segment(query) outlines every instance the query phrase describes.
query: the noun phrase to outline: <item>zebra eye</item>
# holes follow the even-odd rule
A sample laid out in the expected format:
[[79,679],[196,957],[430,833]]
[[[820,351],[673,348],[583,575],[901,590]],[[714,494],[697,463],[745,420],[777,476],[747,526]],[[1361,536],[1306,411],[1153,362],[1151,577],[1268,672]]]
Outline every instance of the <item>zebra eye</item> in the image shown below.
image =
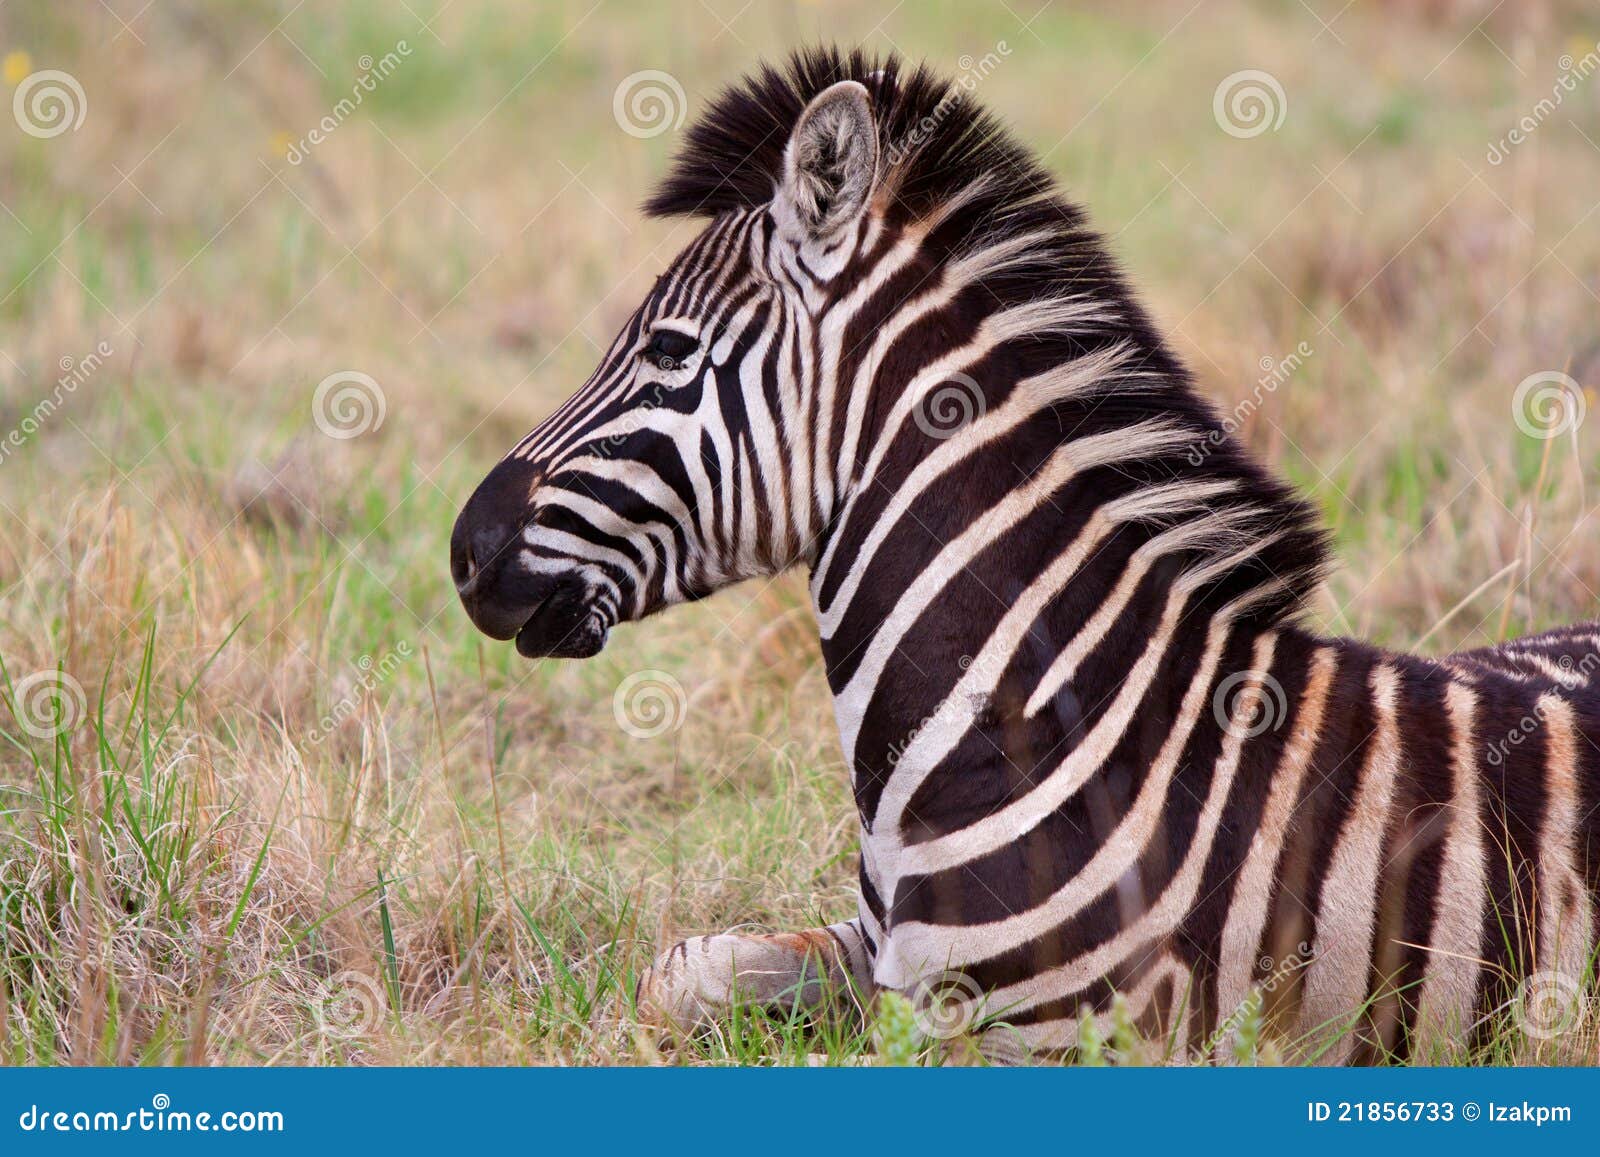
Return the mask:
[[681,368],[698,347],[700,342],[694,337],[679,330],[660,328],[652,333],[648,344],[641,355],[658,369],[667,372]]

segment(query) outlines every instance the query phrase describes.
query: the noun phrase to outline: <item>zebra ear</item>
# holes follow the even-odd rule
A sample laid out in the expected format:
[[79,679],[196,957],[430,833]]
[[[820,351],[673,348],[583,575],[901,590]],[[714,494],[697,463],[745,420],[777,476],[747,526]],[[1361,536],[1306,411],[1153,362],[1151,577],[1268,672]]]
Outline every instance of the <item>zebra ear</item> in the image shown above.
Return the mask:
[[876,184],[879,154],[877,130],[867,89],[855,80],[837,82],[816,96],[800,114],[785,150],[783,179],[776,198],[781,220],[788,218],[804,239],[825,237],[857,219],[864,210]]

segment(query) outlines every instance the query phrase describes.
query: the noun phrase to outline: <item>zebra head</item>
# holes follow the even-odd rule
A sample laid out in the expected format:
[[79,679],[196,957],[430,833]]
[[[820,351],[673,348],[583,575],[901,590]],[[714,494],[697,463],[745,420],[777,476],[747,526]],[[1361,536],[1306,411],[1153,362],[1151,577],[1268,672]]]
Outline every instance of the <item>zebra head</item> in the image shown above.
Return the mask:
[[[826,659],[847,680],[863,633],[883,620],[913,576],[984,517],[994,527],[1044,493],[1048,526],[1022,530],[1006,557],[1043,567],[1086,516],[1117,529],[1116,549],[1185,573],[1205,604],[1248,606],[1265,622],[1292,612],[1316,583],[1326,548],[1312,513],[1235,443],[1134,299],[1104,244],[1031,153],[970,99],[970,86],[897,61],[823,51],[798,54],[783,73],[767,68],[720,96],[693,128],[647,213],[710,218],[623,328],[590,380],[497,464],[465,505],[452,536],[452,573],[472,621],[529,657],[596,654],[613,626],[739,581],[806,563]],[[958,595],[969,603],[940,621],[978,623],[995,591],[1018,581],[1011,573]]]
[[[612,626],[709,593],[739,579],[773,573],[809,556],[827,515],[794,471],[809,442],[796,428],[818,377],[815,337],[819,312],[873,238],[871,203],[881,164],[870,91],[859,79],[831,82],[799,108],[767,113],[788,121],[777,178],[768,177],[764,196],[725,206],[703,196],[687,209],[713,219],[678,256],[621,330],[588,382],[497,463],[465,503],[450,540],[452,576],[472,622],[494,639],[512,639],[525,657],[589,657],[603,648]],[[670,179],[646,209],[659,215],[687,211]],[[694,163],[694,134],[679,169]]]

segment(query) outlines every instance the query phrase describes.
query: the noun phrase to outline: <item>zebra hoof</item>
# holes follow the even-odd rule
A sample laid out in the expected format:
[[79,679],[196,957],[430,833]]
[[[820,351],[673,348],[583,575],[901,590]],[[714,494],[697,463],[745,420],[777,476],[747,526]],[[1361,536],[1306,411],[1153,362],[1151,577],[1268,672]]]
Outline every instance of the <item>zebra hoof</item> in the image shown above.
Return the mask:
[[642,1022],[686,1034],[701,1031],[738,1006],[780,1009],[799,1007],[810,1009],[823,1005],[830,988],[827,964],[817,953],[834,942],[823,931],[756,936],[726,934],[694,937],[678,943],[654,962],[640,978],[636,991],[636,1006]]
[[728,968],[716,968],[717,958],[725,954],[713,952],[712,942],[726,937],[701,936],[680,942],[658,957],[640,976],[635,992],[635,1004],[640,1021],[648,1026],[674,1033],[692,1035],[709,1027],[719,1014],[729,1008],[733,981],[730,958]]

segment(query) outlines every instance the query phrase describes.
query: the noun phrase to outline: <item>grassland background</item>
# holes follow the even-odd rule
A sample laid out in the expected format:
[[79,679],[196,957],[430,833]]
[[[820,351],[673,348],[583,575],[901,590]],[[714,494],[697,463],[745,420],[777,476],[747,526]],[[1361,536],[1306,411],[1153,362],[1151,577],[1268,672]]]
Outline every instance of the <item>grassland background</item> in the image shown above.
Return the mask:
[[[632,1026],[625,994],[638,967],[677,936],[727,927],[809,927],[853,911],[853,818],[801,579],[748,585],[617,634],[590,663],[526,662],[471,630],[448,583],[446,539],[458,505],[497,457],[576,385],[693,225],[642,221],[636,210],[682,130],[641,138],[619,128],[613,96],[625,77],[652,68],[678,80],[691,118],[719,86],[787,46],[822,40],[900,51],[951,71],[1006,46],[976,95],[1008,119],[1092,213],[1208,393],[1227,409],[1256,395],[1263,360],[1312,351],[1243,423],[1242,437],[1314,496],[1335,530],[1342,562],[1313,611],[1324,628],[1437,651],[1598,614],[1593,429],[1546,441],[1519,432],[1511,395],[1528,374],[1556,370],[1600,386],[1600,76],[1587,77],[1497,166],[1486,155],[1600,41],[1600,14],[1581,2],[772,2],[186,2],[9,0],[0,10],[5,105],[33,69],[68,71],[87,97],[81,127],[43,140],[0,117],[0,428],[16,430],[103,341],[112,351],[0,464],[0,650],[6,688],[60,670],[86,692],[59,734],[24,727],[10,689],[0,713],[0,1053],[4,1063],[439,1063],[851,1058],[865,1040],[742,1021],[691,1047],[668,1052]],[[1218,82],[1243,68],[1270,71],[1287,97],[1282,126],[1247,140],[1222,132],[1211,107]],[[643,670],[667,672],[688,696],[684,726],[644,740],[619,729],[612,702],[618,683]],[[312,419],[317,383],[342,370],[367,374],[382,388],[384,422],[358,438],[328,438]],[[284,155],[401,41],[404,61],[298,166]]]

